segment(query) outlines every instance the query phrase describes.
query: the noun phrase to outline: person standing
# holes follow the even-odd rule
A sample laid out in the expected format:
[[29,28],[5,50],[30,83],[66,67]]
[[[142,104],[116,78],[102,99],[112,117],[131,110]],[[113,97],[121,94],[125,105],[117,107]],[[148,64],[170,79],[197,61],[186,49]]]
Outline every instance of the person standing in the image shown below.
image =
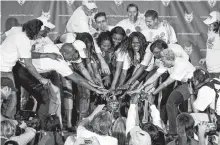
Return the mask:
[[91,25],[92,23],[92,19],[93,15],[97,12],[98,7],[96,5],[93,1],[85,0],[82,1],[82,6],[80,6],[75,10],[70,18],[67,23],[66,28],[66,32],[76,33],[80,33],[87,32],[91,34],[92,34],[92,29],[94,30]]
[[206,58],[204,58],[200,60],[200,64],[204,64],[206,61],[206,66],[208,71],[212,77],[213,78],[220,78],[220,56],[219,58],[220,52],[220,12],[216,11],[214,11],[210,13],[208,18],[207,19],[203,21],[208,27],[208,38],[206,42],[207,49],[206,52]]
[[[35,67],[33,66],[31,56],[31,50],[33,42],[33,40],[35,40],[41,37],[43,30],[44,32],[44,27],[43,22],[40,21],[40,20],[34,19],[25,23],[22,27],[22,31],[13,35],[8,36],[2,44],[1,47],[1,51],[0,64],[1,68],[0,69],[1,73],[1,77],[6,77],[11,78],[15,87],[14,80],[14,76],[12,72],[12,68],[15,66],[16,62],[20,59],[22,59],[24,63],[24,65],[27,69],[41,84],[45,85],[47,84],[49,80],[44,78],[37,72]],[[15,93],[13,91],[12,95],[11,99],[12,99],[8,109],[7,110],[6,115],[13,118],[15,114],[16,110],[17,98]]]

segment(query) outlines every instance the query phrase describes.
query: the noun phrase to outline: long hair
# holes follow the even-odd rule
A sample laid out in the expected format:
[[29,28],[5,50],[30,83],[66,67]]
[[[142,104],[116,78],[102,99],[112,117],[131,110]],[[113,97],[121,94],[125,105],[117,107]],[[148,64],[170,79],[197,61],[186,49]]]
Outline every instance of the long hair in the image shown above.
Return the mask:
[[7,138],[10,138],[15,135],[16,130],[16,126],[13,121],[9,120],[4,120],[2,121],[1,122],[1,133],[0,131],[1,134],[0,135]]
[[109,132],[112,125],[112,118],[111,114],[107,111],[99,111],[101,112],[97,113],[89,124],[90,125],[86,126],[87,129],[97,134],[102,135],[108,135]]
[[[89,33],[85,32],[81,33],[76,33],[76,40],[80,40],[84,42],[85,43],[87,52],[88,58],[93,60],[96,61],[98,60],[98,58],[96,54],[95,49],[94,42],[92,37]],[[91,43],[91,47],[88,47],[88,44]]]
[[111,32],[107,31],[105,32],[101,32],[96,40],[97,43],[100,48],[101,48],[101,43],[106,40],[109,41],[110,41],[112,48],[114,46],[113,43],[112,39],[111,38]]
[[127,36],[124,40],[121,40],[123,41],[116,46],[114,51],[116,52],[117,51],[122,52],[120,53],[124,54],[128,52],[129,40]]
[[31,20],[23,24],[22,29],[22,31],[26,33],[27,36],[30,40],[34,40],[37,36],[41,29],[41,26],[43,26],[43,22],[37,19],[32,19],[34,20]]
[[125,145],[126,143],[126,125],[125,120],[121,117],[119,117],[115,122],[112,128],[112,136],[118,139],[118,145]]
[[139,55],[140,53],[140,61],[143,60],[145,52],[145,50],[148,45],[148,44],[144,35],[140,32],[132,32],[129,36],[128,38],[129,40],[128,50],[127,48],[129,56],[131,60],[132,63],[134,60],[134,51],[132,47],[132,42],[134,37],[137,37],[140,44]]
[[[126,38],[127,38],[125,30],[121,27],[119,26],[114,27],[111,31],[111,36],[112,38],[113,34],[118,34],[123,36],[123,40],[122,41]],[[120,44],[119,42],[118,46]],[[115,47],[117,47],[116,45]]]

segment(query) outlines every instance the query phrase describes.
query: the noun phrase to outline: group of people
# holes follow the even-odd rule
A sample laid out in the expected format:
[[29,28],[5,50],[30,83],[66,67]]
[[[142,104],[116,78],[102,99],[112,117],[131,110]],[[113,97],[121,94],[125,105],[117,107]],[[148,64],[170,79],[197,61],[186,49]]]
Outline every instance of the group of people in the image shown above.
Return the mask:
[[[65,140],[65,145],[78,145],[82,144],[103,145],[134,145],[197,144],[206,145],[210,142],[220,145],[220,99],[218,99],[220,84],[220,12],[215,11],[211,12],[209,17],[204,22],[208,28],[208,33],[206,57],[199,62],[206,65],[207,70],[193,66],[187,52],[178,43],[174,29],[167,21],[160,20],[156,10],[147,10],[141,18],[138,6],[132,3],[127,6],[128,17],[114,26],[110,26],[105,12],[98,12],[98,8],[94,2],[84,0],[81,5],[75,10],[67,23],[65,32],[52,41],[47,34],[56,27],[44,15],[20,25],[15,18],[9,18],[15,22],[2,36],[0,64],[1,66],[1,143],[25,145],[36,140],[36,129],[16,120],[16,114],[24,108],[22,101],[26,95],[35,102],[30,106],[27,102],[27,108],[36,113],[40,123],[40,130],[56,132],[64,130],[71,132],[77,131]],[[37,144],[42,145],[62,144],[57,142],[57,135],[44,132],[43,137],[38,140]],[[20,135],[15,135],[18,126],[26,131]],[[52,125],[57,118],[59,125],[49,126],[49,121]],[[77,118],[77,124],[73,125],[73,118]],[[67,120],[65,128],[62,121]],[[78,113],[72,113],[75,107]],[[65,111],[65,117],[61,113]],[[215,138],[207,141],[210,137]]]

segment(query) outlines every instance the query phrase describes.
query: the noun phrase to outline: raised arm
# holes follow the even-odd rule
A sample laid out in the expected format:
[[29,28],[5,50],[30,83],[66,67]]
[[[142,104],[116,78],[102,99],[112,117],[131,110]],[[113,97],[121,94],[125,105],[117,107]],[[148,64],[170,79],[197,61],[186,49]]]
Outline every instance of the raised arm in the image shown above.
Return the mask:
[[113,90],[115,90],[116,85],[118,81],[118,79],[121,73],[123,65],[123,62],[121,61],[117,61],[116,66],[116,71],[112,82],[111,87],[110,89]]

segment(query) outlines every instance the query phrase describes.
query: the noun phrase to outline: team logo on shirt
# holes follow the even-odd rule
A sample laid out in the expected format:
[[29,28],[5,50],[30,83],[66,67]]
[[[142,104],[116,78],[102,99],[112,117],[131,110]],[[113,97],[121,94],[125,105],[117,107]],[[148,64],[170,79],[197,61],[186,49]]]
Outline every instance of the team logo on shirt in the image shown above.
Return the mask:
[[67,3],[70,7],[74,2],[75,0],[66,0]]
[[161,0],[163,5],[166,7],[169,5],[170,1],[171,0]]
[[186,10],[184,16],[184,17],[187,22],[190,23],[191,23],[191,22],[193,19],[193,10],[190,14],[186,13]]
[[163,32],[161,32],[160,35],[157,35],[153,38],[154,40],[155,41],[159,39],[160,40],[162,40],[166,42],[166,39],[163,37],[165,37],[165,33]]
[[123,0],[114,0],[115,4],[118,6],[120,6],[123,2]]
[[217,1],[215,0],[208,0],[208,2],[210,6],[210,7],[214,7],[215,6]]
[[208,49],[212,49],[214,44],[212,43],[215,41],[215,37],[211,37],[213,38],[209,38],[207,41],[207,47]]
[[17,0],[20,5],[22,6],[25,2],[27,0]]

